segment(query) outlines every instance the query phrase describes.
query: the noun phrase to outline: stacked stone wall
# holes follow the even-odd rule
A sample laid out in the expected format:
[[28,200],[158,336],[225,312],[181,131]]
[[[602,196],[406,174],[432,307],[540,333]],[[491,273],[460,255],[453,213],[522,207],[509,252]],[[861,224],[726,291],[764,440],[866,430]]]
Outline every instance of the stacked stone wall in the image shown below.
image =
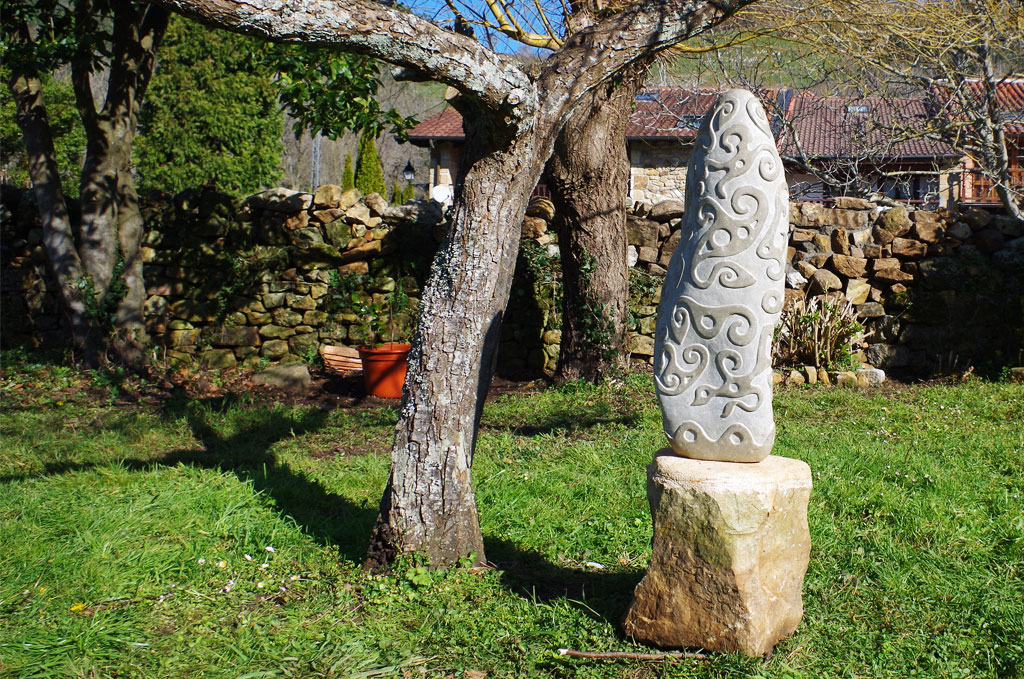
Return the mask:
[[[350,303],[354,295],[380,305],[399,286],[408,300],[391,325],[400,337],[408,337],[434,252],[445,231],[439,210],[429,201],[391,207],[377,194],[366,197],[328,185],[311,194],[276,188],[241,201],[210,191],[192,190],[145,206],[146,322],[157,358],[216,367],[310,360],[323,344],[359,345],[367,342],[366,325]],[[983,365],[1020,363],[1024,320],[1024,239],[1020,222],[974,209],[952,212],[885,206],[845,197],[834,204],[792,203],[787,275],[787,300],[824,295],[851,303],[865,332],[854,348],[858,361],[881,367],[933,371]],[[551,205],[534,202],[523,225],[523,242],[500,341],[499,372],[509,377],[534,375],[556,366],[561,332],[561,282],[556,235],[548,231]],[[2,339],[5,346],[29,342],[38,344],[63,336],[54,285],[47,272],[38,217],[30,200],[5,191],[0,216],[2,239]],[[641,205],[628,219],[630,275],[630,349],[635,359],[653,362],[655,316],[665,268],[681,237],[682,203],[665,200],[649,209]]]
[[[366,197],[328,185],[311,194],[276,188],[240,201],[213,191],[186,191],[169,201],[159,201],[143,206],[146,229],[141,250],[146,282],[145,320],[155,358],[219,368],[258,363],[262,360],[291,362],[310,359],[323,344],[366,343],[366,325],[352,310],[352,292],[362,294],[368,304],[379,303],[399,285],[406,293],[406,305],[393,324],[400,335],[407,338],[439,233],[440,211],[428,201],[391,207],[376,193]],[[4,234],[3,341],[7,346],[28,341],[38,345],[59,332],[60,322],[55,286],[46,274],[38,217],[23,194],[24,205],[6,203],[0,218]],[[356,273],[359,289],[339,289],[339,282]]]
[[[861,362],[884,368],[904,368],[926,372],[1021,363],[1024,346],[1024,223],[977,208],[938,211],[880,205],[859,198],[837,198],[830,207],[820,203],[792,202],[790,208],[791,227],[786,280],[787,302],[806,297],[824,296],[852,304],[864,332],[855,349],[854,357]],[[630,258],[637,269],[661,277],[679,240],[683,204],[670,200],[631,217],[629,229]],[[653,352],[653,343],[636,337],[632,346],[646,357]],[[635,328],[645,336],[646,327]]]

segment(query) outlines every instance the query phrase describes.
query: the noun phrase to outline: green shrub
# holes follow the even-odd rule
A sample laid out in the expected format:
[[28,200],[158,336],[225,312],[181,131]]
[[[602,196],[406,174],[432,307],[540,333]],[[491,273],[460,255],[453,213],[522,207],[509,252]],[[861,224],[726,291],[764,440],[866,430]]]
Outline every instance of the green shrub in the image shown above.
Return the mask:
[[233,195],[246,195],[276,183],[280,175],[283,122],[273,68],[262,61],[267,45],[254,39],[207,27],[174,15],[160,48],[158,63],[139,115],[139,133],[133,154],[138,168],[140,194],[152,188],[176,192],[210,181],[220,190]]
[[856,321],[853,306],[846,300],[830,299],[826,297],[815,297],[797,300],[784,309],[775,335],[774,358],[775,365],[810,365],[832,369],[848,367],[853,363],[852,344],[864,329]]
[[359,189],[364,196],[373,193],[377,193],[383,196],[387,195],[387,188],[384,180],[382,167],[379,158],[374,137],[368,133],[364,133],[361,137],[355,173],[355,187]]
[[342,190],[347,191],[355,187],[355,181],[351,155],[347,155],[346,158],[341,182]]

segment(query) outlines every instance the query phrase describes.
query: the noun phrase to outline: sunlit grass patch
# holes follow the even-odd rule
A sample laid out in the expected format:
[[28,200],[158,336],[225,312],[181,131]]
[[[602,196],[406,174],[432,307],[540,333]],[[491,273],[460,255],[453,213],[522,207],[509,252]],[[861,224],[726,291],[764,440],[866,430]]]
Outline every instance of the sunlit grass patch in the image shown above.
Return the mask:
[[[183,399],[118,406],[74,392],[74,377],[33,385],[30,408],[11,405],[6,391],[0,427],[0,676],[242,677],[475,677],[617,677],[1015,677],[1024,669],[1024,387],[976,381],[888,390],[782,389],[775,398],[779,431],[775,453],[807,460],[815,475],[809,515],[813,546],[805,587],[805,621],[768,661],[727,656],[658,665],[636,661],[605,663],[559,658],[556,649],[643,650],[620,636],[619,623],[649,558],[650,520],[645,494],[645,466],[665,441],[649,378],[637,375],[613,386],[577,385],[498,397],[485,408],[473,471],[487,554],[494,569],[455,568],[441,574],[409,560],[389,574],[369,576],[360,567],[387,475],[395,410],[332,411],[267,402]],[[29,384],[23,374],[8,374],[6,384]]]

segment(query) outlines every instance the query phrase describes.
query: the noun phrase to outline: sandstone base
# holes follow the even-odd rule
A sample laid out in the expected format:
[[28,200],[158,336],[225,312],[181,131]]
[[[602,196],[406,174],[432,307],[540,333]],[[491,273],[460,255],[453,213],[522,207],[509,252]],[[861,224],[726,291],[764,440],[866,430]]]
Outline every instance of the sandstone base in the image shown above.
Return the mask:
[[653,550],[650,568],[638,587],[624,623],[625,634],[638,641],[663,647],[689,647],[759,656],[769,652],[777,642],[794,632],[802,616],[802,587],[811,547],[806,513],[812,484],[810,467],[801,461],[773,455],[756,464],[695,460],[677,456],[669,448],[659,451],[648,469],[647,492],[654,524]]

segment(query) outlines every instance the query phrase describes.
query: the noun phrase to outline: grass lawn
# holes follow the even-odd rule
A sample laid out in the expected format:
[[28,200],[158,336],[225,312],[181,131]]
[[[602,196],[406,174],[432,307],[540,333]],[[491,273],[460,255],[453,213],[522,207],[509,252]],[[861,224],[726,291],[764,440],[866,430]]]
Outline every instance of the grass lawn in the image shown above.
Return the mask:
[[649,558],[650,520],[644,493],[645,465],[665,441],[649,377],[637,375],[614,387],[579,386],[498,396],[486,408],[473,471],[490,569],[434,572],[408,562],[389,575],[369,576],[359,568],[388,468],[387,453],[396,412],[391,407],[322,409],[257,398],[201,398],[44,364],[14,362],[0,373],[0,676],[27,677],[493,677],[1024,677],[1024,386],[977,381],[863,391],[813,388],[783,389],[775,396],[779,433],[775,453],[807,460],[815,474],[809,517],[813,544],[801,627],[766,660],[725,655],[663,663],[559,658],[557,649],[647,651],[622,638],[618,625]]

